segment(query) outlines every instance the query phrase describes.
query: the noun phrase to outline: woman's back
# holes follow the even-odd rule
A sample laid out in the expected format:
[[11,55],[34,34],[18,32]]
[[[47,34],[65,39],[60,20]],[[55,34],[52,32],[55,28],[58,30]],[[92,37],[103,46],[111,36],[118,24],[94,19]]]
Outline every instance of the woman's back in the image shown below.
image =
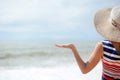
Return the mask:
[[117,51],[113,44],[112,43],[112,42],[105,40],[106,41],[102,41],[103,45],[103,49],[104,51],[102,59],[103,67],[103,77],[102,75],[103,80],[110,80],[108,79],[112,80],[115,79],[116,80],[116,79],[119,80],[120,80],[120,56]]

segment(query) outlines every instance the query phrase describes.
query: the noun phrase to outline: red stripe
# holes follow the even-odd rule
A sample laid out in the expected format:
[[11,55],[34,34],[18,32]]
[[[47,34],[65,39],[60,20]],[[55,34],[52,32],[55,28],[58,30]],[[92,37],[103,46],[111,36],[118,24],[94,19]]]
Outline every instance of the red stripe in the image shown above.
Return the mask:
[[120,73],[120,66],[119,68],[114,65],[114,66],[110,64],[104,62],[103,64],[103,68],[106,70],[117,73]]
[[105,64],[109,66],[112,66],[116,68],[120,68],[120,66],[114,65],[115,64],[111,64],[107,62],[103,61],[103,64]]
[[106,79],[107,80],[113,80],[113,78],[111,78],[103,74],[102,77]]
[[104,64],[103,66],[105,70],[108,70],[113,72],[120,73],[120,69],[116,69],[112,67],[108,66],[107,66]]

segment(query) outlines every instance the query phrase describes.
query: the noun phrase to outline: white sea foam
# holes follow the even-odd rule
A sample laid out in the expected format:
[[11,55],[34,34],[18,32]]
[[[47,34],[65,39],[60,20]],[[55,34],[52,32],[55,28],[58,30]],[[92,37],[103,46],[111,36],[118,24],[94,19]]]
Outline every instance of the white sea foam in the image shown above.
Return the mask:
[[66,66],[52,67],[42,68],[38,67],[40,68],[21,68],[17,69],[19,68],[13,69],[1,69],[0,72],[0,80],[89,80],[87,79],[92,80],[100,80],[101,78],[101,64],[99,63],[96,67],[96,68],[92,70],[92,71],[87,74],[82,74],[79,70],[79,69],[76,65]]

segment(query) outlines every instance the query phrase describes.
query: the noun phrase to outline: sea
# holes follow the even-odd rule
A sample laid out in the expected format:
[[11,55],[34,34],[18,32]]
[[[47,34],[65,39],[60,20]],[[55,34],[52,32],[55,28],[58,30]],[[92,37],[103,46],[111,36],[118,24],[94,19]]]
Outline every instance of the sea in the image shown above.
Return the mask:
[[101,80],[102,71],[101,64],[101,60],[98,64],[93,70],[86,74],[82,74],[70,49],[65,49],[56,47],[55,44],[69,43],[73,43],[76,47],[79,53],[79,54],[84,61],[87,61],[95,46],[98,41],[65,41],[62,42],[0,42],[0,80],[89,80]]

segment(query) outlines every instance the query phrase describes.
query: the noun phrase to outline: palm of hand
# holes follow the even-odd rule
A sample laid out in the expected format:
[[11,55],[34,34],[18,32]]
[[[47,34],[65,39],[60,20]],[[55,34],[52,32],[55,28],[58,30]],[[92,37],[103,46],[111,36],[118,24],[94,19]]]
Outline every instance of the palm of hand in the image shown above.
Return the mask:
[[64,48],[73,48],[75,46],[72,44],[56,44],[57,47]]

